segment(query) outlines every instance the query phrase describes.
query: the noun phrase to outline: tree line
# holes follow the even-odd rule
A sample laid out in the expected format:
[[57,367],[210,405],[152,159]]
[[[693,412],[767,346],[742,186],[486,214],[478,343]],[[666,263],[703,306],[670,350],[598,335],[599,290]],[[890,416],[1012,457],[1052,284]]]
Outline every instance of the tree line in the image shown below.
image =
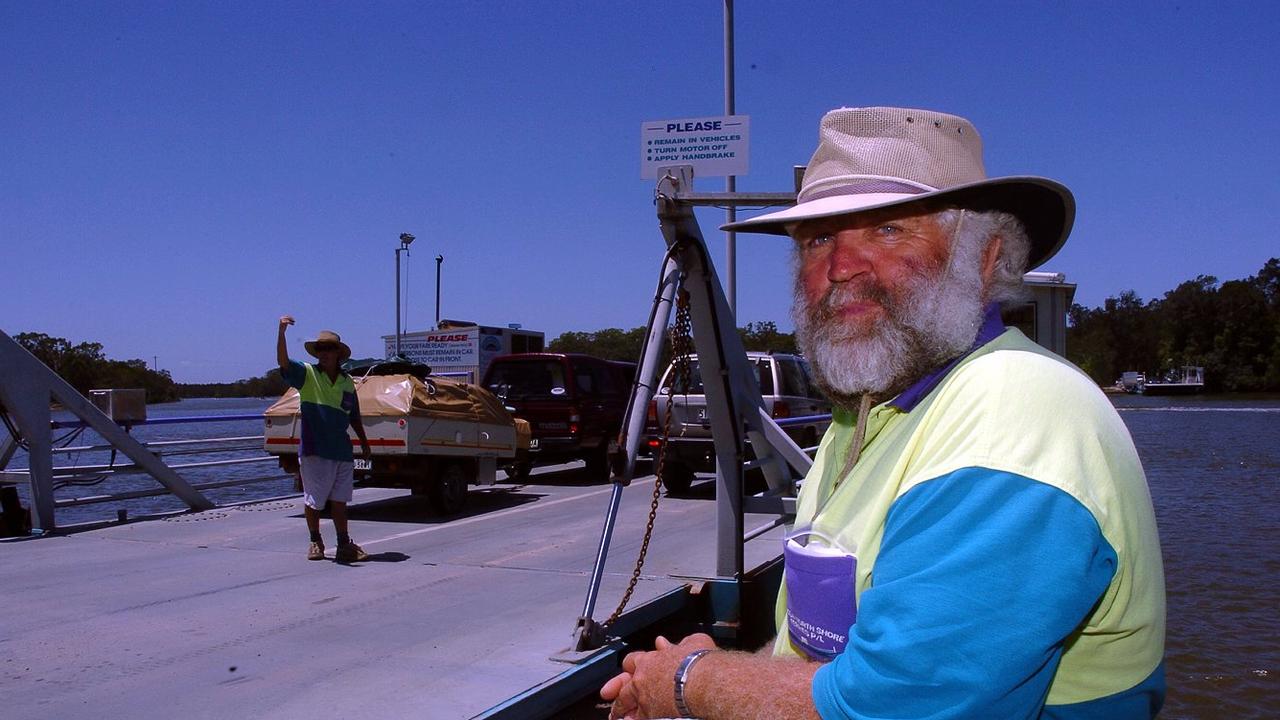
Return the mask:
[[[1254,276],[1220,283],[1216,277],[1202,275],[1182,283],[1159,298],[1144,302],[1132,289],[1106,299],[1101,307],[1091,309],[1075,303],[1068,312],[1067,357],[1100,384],[1111,385],[1124,371],[1140,371],[1152,379],[1185,365],[1204,367],[1207,390],[1229,392],[1280,391],[1280,258],[1270,258]],[[151,370],[142,359],[112,360],[104,356],[101,343],[71,341],[29,331],[13,338],[82,393],[101,388],[144,388],[149,403],[197,397],[276,397],[288,388],[275,367],[260,376],[227,383],[174,383],[167,370]],[[549,352],[577,352],[614,360],[638,362],[647,330],[637,326],[629,330],[611,328],[590,332],[565,332],[546,345]],[[746,350],[797,353],[795,334],[780,331],[773,321],[751,322],[737,330]],[[661,362],[669,361],[668,342]]]
[[113,360],[104,356],[102,343],[82,342],[74,345],[66,339],[33,332],[14,335],[16,341],[78,391],[86,395],[93,389],[128,388],[141,388],[145,390],[147,403],[176,401],[181,397],[177,385],[166,370],[153,370],[141,359]]
[[25,332],[13,336],[17,342],[79,392],[86,395],[93,389],[140,388],[145,390],[147,403],[160,403],[198,397],[269,397],[282,395],[287,386],[277,369],[272,369],[260,376],[227,383],[204,383],[192,384],[176,383],[171,377],[169,371],[150,369],[142,359],[113,360],[104,356],[102,343],[86,342],[74,344],[67,339],[34,332]]
[[282,377],[278,368],[273,368],[261,376],[243,379],[228,383],[186,383],[177,385],[181,398],[202,398],[277,397],[283,394],[289,387]]
[[[547,346],[548,352],[582,353],[606,359],[633,362],[639,361],[647,331],[646,327],[641,326],[626,331],[616,328],[612,328],[591,332],[566,332],[551,341]],[[794,334],[781,332],[773,321],[750,322],[737,330],[746,351],[772,351],[784,353],[798,353]],[[669,361],[670,342],[664,344],[662,365]]]
[[1226,392],[1280,391],[1280,259],[1270,258],[1256,274],[1245,279],[1222,282],[1212,276],[1202,275],[1182,283],[1159,298],[1145,302],[1131,290],[1106,299],[1102,307],[1090,309],[1077,304],[1070,307],[1066,346],[1068,358],[1101,384],[1111,385],[1125,370],[1143,372],[1150,380],[1187,365],[1204,367],[1206,390]]

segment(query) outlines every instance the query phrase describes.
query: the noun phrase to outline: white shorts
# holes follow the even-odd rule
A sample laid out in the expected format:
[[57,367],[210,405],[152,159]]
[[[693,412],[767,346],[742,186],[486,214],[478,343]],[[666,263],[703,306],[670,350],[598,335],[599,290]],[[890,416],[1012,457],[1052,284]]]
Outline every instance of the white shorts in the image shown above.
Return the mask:
[[352,500],[354,479],[352,461],[338,461],[311,455],[300,456],[300,468],[302,480],[304,502],[309,508],[320,509],[330,500],[337,502],[348,503]]

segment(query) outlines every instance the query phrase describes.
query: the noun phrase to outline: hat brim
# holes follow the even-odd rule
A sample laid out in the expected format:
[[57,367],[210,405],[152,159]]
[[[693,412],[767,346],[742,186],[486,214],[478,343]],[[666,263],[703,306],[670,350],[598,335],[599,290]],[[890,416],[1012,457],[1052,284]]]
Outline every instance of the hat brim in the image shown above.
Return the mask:
[[[339,346],[340,356],[340,362],[349,359],[352,352],[349,346],[339,340],[336,344]],[[307,353],[316,358],[319,359],[315,346],[316,346],[318,341],[308,341],[304,343],[304,347]],[[334,342],[332,341],[324,341],[327,342]]]
[[999,210],[1011,213],[1022,221],[1031,242],[1027,270],[1035,269],[1056,254],[1068,236],[1074,221],[1075,201],[1069,189],[1054,180],[1032,176],[1011,176],[984,180],[977,182],[919,194],[893,193],[871,193],[828,196],[801,203],[787,209],[724,225],[720,229],[727,231],[790,235],[788,228],[806,220],[847,215],[916,203],[944,204],[980,211]]

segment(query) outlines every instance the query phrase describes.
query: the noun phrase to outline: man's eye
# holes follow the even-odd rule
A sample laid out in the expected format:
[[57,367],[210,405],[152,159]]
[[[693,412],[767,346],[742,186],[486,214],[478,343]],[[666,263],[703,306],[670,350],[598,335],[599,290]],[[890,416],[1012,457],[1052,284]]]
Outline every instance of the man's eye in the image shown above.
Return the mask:
[[904,231],[901,227],[893,224],[883,224],[877,228],[877,233],[882,236],[890,236],[902,234]]
[[804,249],[814,249],[829,245],[833,237],[828,234],[819,234],[811,237],[805,240],[803,244]]

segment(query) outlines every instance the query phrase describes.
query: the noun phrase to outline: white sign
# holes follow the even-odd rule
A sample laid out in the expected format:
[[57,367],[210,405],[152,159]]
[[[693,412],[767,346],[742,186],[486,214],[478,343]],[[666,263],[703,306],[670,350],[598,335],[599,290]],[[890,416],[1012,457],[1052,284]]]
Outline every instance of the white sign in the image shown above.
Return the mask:
[[641,154],[641,178],[657,179],[659,168],[680,165],[693,165],[695,177],[742,175],[748,173],[748,153],[749,115],[728,116],[652,121],[642,123]]
[[[434,369],[449,366],[477,366],[479,359],[479,327],[460,329],[402,334],[400,345],[401,354],[414,361],[425,363]],[[384,337],[387,358],[392,356],[395,351],[395,338],[391,335],[389,339]]]

